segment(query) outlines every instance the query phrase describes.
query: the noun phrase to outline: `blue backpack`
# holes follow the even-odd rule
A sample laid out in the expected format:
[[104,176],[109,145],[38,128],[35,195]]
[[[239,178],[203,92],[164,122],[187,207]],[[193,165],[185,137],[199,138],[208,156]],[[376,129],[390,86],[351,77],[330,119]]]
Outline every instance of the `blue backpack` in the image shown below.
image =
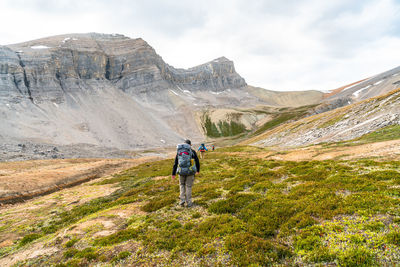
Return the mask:
[[188,144],[179,144],[177,147],[178,164],[178,168],[177,173],[181,175],[194,175],[196,172],[196,167],[192,159],[192,150],[190,145]]

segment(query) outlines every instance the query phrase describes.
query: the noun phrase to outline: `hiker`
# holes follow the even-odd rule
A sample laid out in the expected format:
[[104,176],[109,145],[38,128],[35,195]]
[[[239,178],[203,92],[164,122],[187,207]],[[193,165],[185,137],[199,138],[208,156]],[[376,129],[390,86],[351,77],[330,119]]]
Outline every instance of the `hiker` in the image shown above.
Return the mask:
[[196,153],[191,147],[191,141],[186,139],[184,144],[179,144],[177,147],[177,154],[175,158],[175,161],[172,172],[172,180],[176,179],[175,178],[177,173],[179,174],[180,190],[180,200],[179,204],[183,207],[186,201],[187,208],[192,206],[192,186],[194,182],[195,174],[199,174],[200,170],[200,163]]
[[200,150],[200,155],[201,159],[204,159],[205,154],[206,150],[207,152],[208,150],[204,144],[203,142],[198,149],[199,152]]
[[216,150],[215,149],[215,146],[213,144],[212,146],[212,151]]

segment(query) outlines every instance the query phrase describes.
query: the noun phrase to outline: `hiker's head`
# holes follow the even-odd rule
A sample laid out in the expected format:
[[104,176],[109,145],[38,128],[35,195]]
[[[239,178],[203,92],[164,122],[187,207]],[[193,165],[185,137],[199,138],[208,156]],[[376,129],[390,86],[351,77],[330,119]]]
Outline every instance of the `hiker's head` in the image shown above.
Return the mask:
[[188,139],[187,138],[184,142],[187,144],[191,145],[191,141]]
[[204,143],[202,143],[201,146],[204,146]]

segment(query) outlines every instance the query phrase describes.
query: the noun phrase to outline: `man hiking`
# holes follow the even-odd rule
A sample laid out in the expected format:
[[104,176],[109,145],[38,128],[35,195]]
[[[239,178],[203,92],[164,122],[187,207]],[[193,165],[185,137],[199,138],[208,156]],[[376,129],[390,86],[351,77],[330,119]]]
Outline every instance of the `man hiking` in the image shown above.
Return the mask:
[[198,151],[200,151],[200,155],[201,159],[204,159],[205,155],[205,152],[208,151],[208,150],[204,144],[203,142],[200,146],[199,145]]
[[177,147],[177,154],[175,158],[175,161],[172,172],[172,180],[176,179],[175,178],[177,173],[179,174],[180,190],[180,200],[179,204],[183,207],[186,202],[187,207],[191,207],[193,203],[192,202],[192,187],[196,173],[199,174],[200,168],[200,163],[196,153],[191,147],[191,141],[186,139],[184,144],[179,144]]

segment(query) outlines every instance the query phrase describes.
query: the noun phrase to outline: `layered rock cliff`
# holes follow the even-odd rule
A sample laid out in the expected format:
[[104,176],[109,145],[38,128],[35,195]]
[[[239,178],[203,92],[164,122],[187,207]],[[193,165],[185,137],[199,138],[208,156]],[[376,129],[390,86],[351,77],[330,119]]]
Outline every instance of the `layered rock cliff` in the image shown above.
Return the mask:
[[195,141],[203,141],[205,137],[201,121],[201,115],[207,108],[238,107],[251,107],[259,105],[287,106],[302,104],[313,104],[321,100],[323,94],[315,91],[302,94],[303,101],[299,101],[299,93],[285,93],[283,98],[289,101],[276,101],[277,93],[247,86],[245,81],[235,70],[233,62],[223,57],[189,69],[177,69],[164,62],[151,46],[141,39],[132,39],[122,35],[90,33],[88,34],[74,34],[55,36],[13,45],[0,46],[0,143],[7,144],[14,142],[24,143],[29,142],[66,145],[82,143],[122,149],[139,149],[162,146],[172,146],[186,138],[190,138]]
[[237,74],[232,61],[225,58],[220,58],[199,66],[186,70],[174,68],[165,63],[159,55],[142,39],[132,39],[119,35],[93,34],[65,35],[41,39],[20,44],[0,47],[0,88],[2,96],[25,97],[36,103],[48,100],[58,103],[65,101],[65,93],[80,90],[80,83],[89,80],[102,80],[107,81],[123,91],[135,95],[152,91],[160,91],[176,85],[189,91],[198,90],[210,90],[218,92],[230,88],[239,88],[246,85],[244,79]]

